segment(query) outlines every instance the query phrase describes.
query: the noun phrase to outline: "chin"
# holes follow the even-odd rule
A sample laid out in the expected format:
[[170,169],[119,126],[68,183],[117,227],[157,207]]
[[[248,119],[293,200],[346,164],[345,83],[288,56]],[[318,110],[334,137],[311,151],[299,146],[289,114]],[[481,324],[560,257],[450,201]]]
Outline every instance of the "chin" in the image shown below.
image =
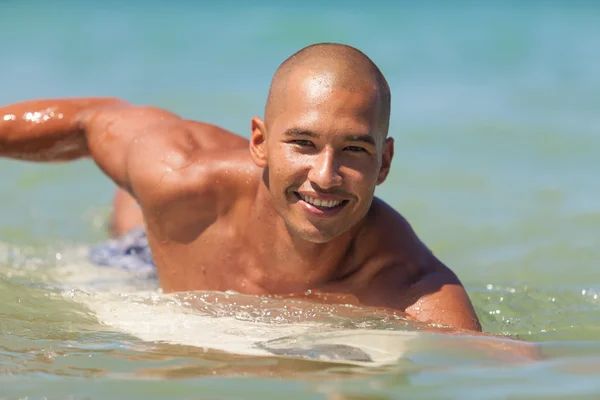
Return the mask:
[[288,225],[288,228],[293,235],[299,237],[304,240],[310,242],[320,244],[326,243],[333,240],[342,234],[345,231],[337,231],[319,229],[313,226],[308,227],[304,227],[292,226]]
[[317,234],[309,233],[311,234],[298,235],[304,240],[312,243],[319,244],[323,244],[329,242],[335,238],[337,236],[329,235],[324,235],[320,233],[315,233]]

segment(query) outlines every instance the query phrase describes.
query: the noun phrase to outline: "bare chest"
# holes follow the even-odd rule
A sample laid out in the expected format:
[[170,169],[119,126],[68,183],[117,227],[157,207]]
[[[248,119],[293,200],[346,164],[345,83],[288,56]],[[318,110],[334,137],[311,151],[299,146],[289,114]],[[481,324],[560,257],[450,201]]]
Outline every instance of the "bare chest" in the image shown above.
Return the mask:
[[248,218],[248,209],[240,209],[205,224],[202,229],[192,235],[183,235],[187,240],[174,238],[162,241],[154,240],[150,231],[149,238],[161,286],[166,292],[199,290],[222,291],[229,290],[252,295],[294,295],[312,291],[335,293],[354,296],[361,303],[381,304],[387,290],[386,286],[394,286],[394,290],[402,289],[396,283],[382,277],[387,275],[381,271],[392,265],[402,268],[402,259],[398,257],[398,246],[381,246],[381,240],[363,235],[359,245],[354,243],[342,252],[314,257],[281,244],[277,236],[272,237],[252,228],[252,223]]
[[162,241],[152,239],[150,232],[149,239],[153,256],[161,286],[167,292],[179,291],[204,290],[224,291],[229,290],[244,292],[248,277],[248,263],[254,260],[258,245],[244,240],[242,225],[233,225],[227,221],[218,219],[205,227],[192,238],[185,241],[178,240],[174,238]]
[[341,293],[352,293],[358,288],[365,289],[371,273],[364,273],[375,265],[361,264],[354,254],[344,254],[340,257],[320,257],[312,258],[279,246],[271,241],[249,232],[244,222],[221,219],[209,225],[193,240],[186,243],[174,240],[160,242],[150,240],[153,255],[162,288],[167,292],[201,290],[225,291],[230,290],[251,295],[300,294],[310,290]]

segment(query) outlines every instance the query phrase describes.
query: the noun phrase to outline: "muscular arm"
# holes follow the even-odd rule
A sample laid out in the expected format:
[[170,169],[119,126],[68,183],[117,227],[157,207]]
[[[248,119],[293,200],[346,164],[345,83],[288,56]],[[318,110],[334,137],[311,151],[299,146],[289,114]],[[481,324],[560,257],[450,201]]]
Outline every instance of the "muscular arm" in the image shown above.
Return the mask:
[[[511,362],[530,362],[540,360],[544,358],[540,348],[534,343],[511,339],[504,336],[482,332],[482,328],[468,295],[461,283],[454,273],[445,266],[432,255],[430,255],[430,273],[426,274],[412,286],[411,291],[416,301],[406,309],[407,314],[420,321],[439,324],[447,327],[432,328],[431,331],[454,335],[458,334],[471,336],[466,344],[472,349],[480,351],[491,358]],[[448,345],[453,346],[457,344],[449,341]]]
[[67,99],[33,100],[0,108],[0,156],[29,161],[65,161],[91,156],[101,169],[120,186],[131,192],[127,163],[130,145],[135,138],[157,130],[167,123],[175,124],[184,122],[177,115],[155,107],[133,106],[121,100],[113,98],[77,98]]
[[[373,295],[370,299],[371,304],[406,313],[408,317],[426,324],[425,332],[469,336],[468,342],[493,358],[520,361],[540,360],[542,356],[537,345],[531,343],[511,340],[507,337],[483,332],[476,313],[467,293],[457,276],[437,258],[419,238],[410,225],[400,214],[382,202],[376,201],[375,225],[377,236],[370,238],[379,244],[379,249],[389,249],[387,259],[384,255],[381,262],[390,265],[375,276]],[[448,346],[456,346],[457,342],[449,341]],[[498,342],[497,338],[504,339]]]
[[[200,149],[245,145],[245,139],[212,125],[183,119],[169,111],[155,107],[131,105],[124,101],[114,98],[74,98],[64,99],[33,100],[0,108],[0,156],[29,161],[65,161],[91,156],[101,169],[120,186],[132,193],[130,155],[135,152],[135,163],[136,168],[156,167],[155,172],[161,167],[174,169],[186,163],[186,159]],[[144,148],[145,154],[130,149],[137,140],[137,148]]]
[[383,255],[380,262],[388,265],[377,277],[374,287],[378,288],[377,293],[380,302],[392,308],[402,310],[418,321],[443,325],[458,329],[481,331],[481,327],[470,299],[457,276],[438,259],[419,238],[407,220],[388,205],[380,201],[375,201],[374,223],[376,236],[371,238]]
[[90,155],[86,140],[85,131],[80,119],[81,113],[99,108],[125,106],[125,102],[115,98],[83,98],[79,99],[62,99],[34,100],[5,106],[0,108],[0,156],[30,161],[66,161]]
[[[121,100],[110,98],[82,98],[75,99],[35,100],[0,108],[0,156],[30,161],[67,161],[83,157],[91,157],[104,173],[135,198],[142,208],[146,221],[160,217],[165,231],[186,231],[188,226],[205,213],[212,212],[210,207],[202,207],[201,202],[212,205],[212,194],[206,191],[214,190],[215,185],[206,183],[211,168],[208,153],[212,150],[226,150],[248,146],[246,139],[213,125],[196,121],[185,120],[166,110],[155,107],[131,105]],[[201,156],[204,162],[195,163]]]

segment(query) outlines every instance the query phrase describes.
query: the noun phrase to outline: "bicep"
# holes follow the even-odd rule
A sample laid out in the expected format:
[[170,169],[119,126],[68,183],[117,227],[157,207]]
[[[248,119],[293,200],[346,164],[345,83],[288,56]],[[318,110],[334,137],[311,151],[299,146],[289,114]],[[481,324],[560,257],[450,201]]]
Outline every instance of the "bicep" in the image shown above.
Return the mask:
[[89,150],[92,157],[100,169],[118,185],[131,193],[128,162],[131,147],[134,141],[160,129],[162,125],[182,121],[178,116],[165,110],[154,107],[121,105],[110,107],[102,107],[88,111],[81,117]]

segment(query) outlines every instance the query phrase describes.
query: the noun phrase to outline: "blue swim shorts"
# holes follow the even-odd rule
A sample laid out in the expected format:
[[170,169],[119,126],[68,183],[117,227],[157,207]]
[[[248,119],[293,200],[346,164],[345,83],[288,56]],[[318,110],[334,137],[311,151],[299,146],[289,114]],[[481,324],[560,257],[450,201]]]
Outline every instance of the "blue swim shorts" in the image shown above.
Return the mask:
[[88,255],[91,262],[98,265],[103,266],[120,268],[129,271],[134,272],[139,276],[143,276],[156,279],[156,271],[149,246],[146,233],[144,228],[140,227],[132,230],[120,237],[112,239],[90,248]]

